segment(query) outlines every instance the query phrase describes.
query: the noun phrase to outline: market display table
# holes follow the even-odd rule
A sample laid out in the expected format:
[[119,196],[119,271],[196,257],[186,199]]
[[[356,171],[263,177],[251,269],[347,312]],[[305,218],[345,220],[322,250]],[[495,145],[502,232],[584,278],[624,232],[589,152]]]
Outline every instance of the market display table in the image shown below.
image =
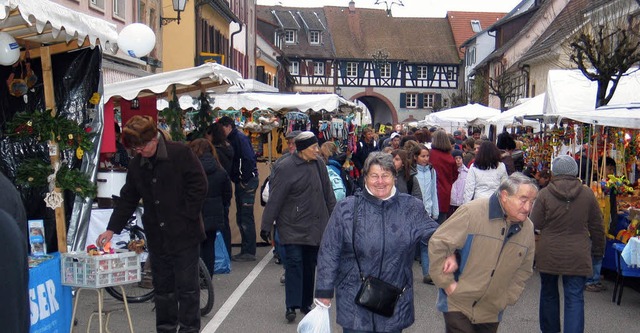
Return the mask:
[[71,287],[61,285],[61,276],[60,253],[50,253],[51,258],[40,263],[36,266],[29,269],[29,294],[31,314],[31,327],[30,332],[35,333],[66,332],[71,324],[71,312],[72,296]]
[[[89,319],[87,331],[89,331],[93,316],[97,315],[99,319],[99,331],[102,333],[104,327],[107,332],[111,311],[103,311],[105,287],[118,287],[123,297],[124,308],[128,321],[130,332],[134,332],[125,291],[122,285],[139,282],[141,277],[139,256],[135,252],[125,251],[117,251],[111,254],[91,255],[84,253],[66,253],[62,255],[61,263],[62,271],[62,284],[77,287],[76,295],[71,322],[75,319],[78,302],[83,291],[88,290],[95,290],[98,297],[98,311],[93,313]],[[106,315],[104,326],[102,317]]]
[[640,240],[636,237],[631,237],[627,245],[620,243],[612,244],[616,252],[616,270],[617,274],[614,287],[612,301],[619,305],[621,301],[624,285],[625,277],[640,277],[640,269],[637,265],[640,263],[636,255],[640,249]]

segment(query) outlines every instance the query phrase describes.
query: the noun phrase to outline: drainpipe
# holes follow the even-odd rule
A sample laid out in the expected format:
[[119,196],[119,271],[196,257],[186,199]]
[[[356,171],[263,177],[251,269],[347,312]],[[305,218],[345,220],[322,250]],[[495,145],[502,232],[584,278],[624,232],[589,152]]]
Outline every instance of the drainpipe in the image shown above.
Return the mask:
[[234,36],[239,33],[243,31],[243,26],[242,22],[238,22],[239,26],[239,30],[238,30],[234,32],[230,35],[230,48],[229,55],[227,59],[227,67],[232,68],[233,68],[231,65],[232,63],[234,51]]

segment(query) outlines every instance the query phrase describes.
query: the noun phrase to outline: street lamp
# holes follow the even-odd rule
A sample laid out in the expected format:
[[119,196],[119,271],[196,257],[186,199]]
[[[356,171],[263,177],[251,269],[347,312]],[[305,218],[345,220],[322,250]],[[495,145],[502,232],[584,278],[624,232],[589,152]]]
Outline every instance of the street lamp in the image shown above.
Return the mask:
[[177,24],[180,24],[180,12],[184,11],[185,9],[187,0],[172,0],[172,2],[173,10],[177,12],[177,17],[173,18],[161,17],[161,26],[166,25],[173,21],[177,21]]

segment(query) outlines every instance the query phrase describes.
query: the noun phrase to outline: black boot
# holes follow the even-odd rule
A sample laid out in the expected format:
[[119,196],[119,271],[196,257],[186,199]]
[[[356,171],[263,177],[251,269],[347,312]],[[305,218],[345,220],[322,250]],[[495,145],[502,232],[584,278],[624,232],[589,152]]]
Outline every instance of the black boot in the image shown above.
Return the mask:
[[289,323],[293,323],[291,322],[295,321],[296,316],[296,312],[294,308],[288,308],[287,307],[285,316],[288,322]]

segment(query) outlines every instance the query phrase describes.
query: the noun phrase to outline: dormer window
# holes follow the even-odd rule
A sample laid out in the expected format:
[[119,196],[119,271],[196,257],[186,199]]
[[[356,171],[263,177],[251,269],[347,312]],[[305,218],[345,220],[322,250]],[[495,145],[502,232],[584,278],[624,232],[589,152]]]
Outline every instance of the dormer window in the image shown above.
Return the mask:
[[473,32],[477,33],[481,31],[482,31],[481,25],[479,20],[471,20],[471,25]]
[[319,45],[320,43],[320,32],[318,31],[310,31],[309,34],[309,40],[310,44],[315,45]]
[[296,43],[296,31],[294,30],[285,30],[285,43],[290,44]]

